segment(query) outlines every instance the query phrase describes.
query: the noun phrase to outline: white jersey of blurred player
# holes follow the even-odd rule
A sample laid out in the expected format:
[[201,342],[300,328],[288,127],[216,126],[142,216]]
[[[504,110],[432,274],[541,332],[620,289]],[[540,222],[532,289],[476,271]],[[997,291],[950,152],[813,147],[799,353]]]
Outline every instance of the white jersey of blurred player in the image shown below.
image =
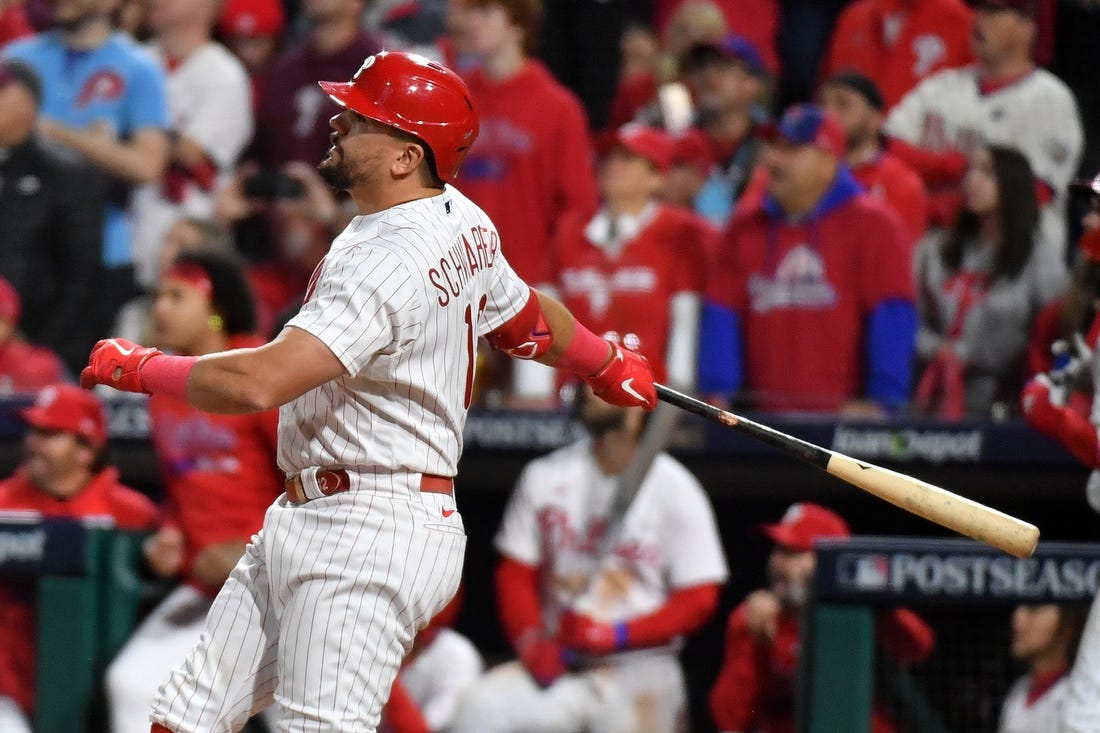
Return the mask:
[[445,627],[419,654],[402,668],[399,679],[419,708],[425,722],[431,731],[446,731],[453,721],[460,697],[481,675],[484,669],[484,662],[476,648],[465,636]]
[[[476,338],[500,327],[523,307],[530,291],[501,256],[497,232],[485,213],[449,185],[440,195],[404,203],[374,214],[356,217],[336,240],[315,273],[301,310],[288,324],[321,339],[342,362],[348,372],[281,407],[278,465],[289,475],[299,474],[309,502],[294,506],[284,495],[269,509],[263,526],[212,606],[201,643],[159,691],[152,720],[176,732],[239,730],[249,716],[273,700],[282,708],[292,695],[296,706],[279,730],[297,732],[311,720],[339,721],[341,730],[374,731],[390,686],[418,631],[449,602],[459,585],[466,537],[452,494],[420,492],[421,475],[455,475],[471,388]],[[327,495],[319,467],[349,467],[350,491]],[[435,554],[426,558],[412,549],[435,546]],[[396,578],[402,579],[396,596],[385,590]],[[214,661],[235,665],[233,670],[215,668]]]
[[4,696],[0,696],[0,731],[7,733],[32,733],[29,721],[17,703],[10,698]]
[[1063,253],[1066,245],[1067,186],[1076,172],[1083,148],[1083,130],[1074,96],[1065,83],[1041,67],[1009,85],[986,95],[981,92],[976,66],[940,71],[922,81],[891,110],[884,127],[886,134],[934,151],[956,150],[969,154],[983,144],[1001,145],[1018,150],[1027,158],[1036,177],[1050,187],[1054,198],[1040,213],[1040,230],[1045,244]]
[[997,733],[1036,733],[1040,731],[1058,732],[1058,723],[1068,687],[1068,680],[1065,675],[1059,679],[1037,699],[1029,702],[1028,698],[1033,677],[1029,674],[1018,679],[1010,689],[1003,704]]
[[[674,590],[704,584],[725,582],[728,572],[713,512],[702,487],[687,469],[668,455],[658,454],[622,521],[620,532],[601,563],[596,556],[617,489],[616,478],[604,475],[596,463],[588,439],[531,462],[523,472],[508,505],[494,545],[505,557],[542,570],[542,619],[552,634],[562,611],[571,609],[603,622],[617,622],[645,615],[662,607]],[[469,704],[462,705],[451,733],[492,733],[500,731],[605,732],[674,731],[685,714],[686,692],[675,643],[666,647],[630,650],[592,660],[584,671],[564,675],[543,691],[518,661],[491,670],[468,694]]]

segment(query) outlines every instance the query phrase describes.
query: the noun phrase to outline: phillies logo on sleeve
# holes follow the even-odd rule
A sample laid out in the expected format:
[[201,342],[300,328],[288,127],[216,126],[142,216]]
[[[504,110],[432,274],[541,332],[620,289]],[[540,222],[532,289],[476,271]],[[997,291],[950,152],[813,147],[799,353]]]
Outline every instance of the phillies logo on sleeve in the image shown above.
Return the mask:
[[85,107],[96,101],[111,101],[120,98],[125,88],[124,79],[117,73],[110,70],[101,70],[91,75],[84,83],[77,97],[77,107]]

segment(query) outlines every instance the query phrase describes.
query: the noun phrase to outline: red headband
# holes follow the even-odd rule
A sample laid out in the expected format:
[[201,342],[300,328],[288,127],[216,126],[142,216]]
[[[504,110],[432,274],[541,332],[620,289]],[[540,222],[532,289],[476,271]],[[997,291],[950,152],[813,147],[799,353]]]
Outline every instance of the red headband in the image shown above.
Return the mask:
[[208,273],[195,263],[184,262],[173,265],[163,276],[167,279],[177,279],[187,283],[208,297],[212,297],[213,285]]

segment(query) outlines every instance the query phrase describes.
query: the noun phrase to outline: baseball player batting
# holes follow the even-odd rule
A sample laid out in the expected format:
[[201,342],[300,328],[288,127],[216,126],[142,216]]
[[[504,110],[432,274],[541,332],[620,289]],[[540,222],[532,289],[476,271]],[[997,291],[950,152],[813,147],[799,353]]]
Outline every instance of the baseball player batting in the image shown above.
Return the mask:
[[198,733],[238,730],[250,715],[275,701],[281,731],[375,731],[383,703],[417,631],[450,600],[459,583],[466,537],[452,488],[472,386],[476,339],[485,334],[495,349],[576,372],[608,403],[652,408],[656,403],[652,372],[643,358],[595,336],[556,301],[530,289],[507,265],[494,222],[450,184],[478,132],[478,118],[468,88],[452,71],[415,54],[383,52],[367,58],[349,83],[321,82],[322,89],[343,109],[330,120],[333,144],[318,169],[334,188],[347,190],[361,213],[334,242],[312,278],[301,310],[274,340],[260,347],[195,357],[173,356],[117,338],[98,342],[80,379],[85,388],[102,383],[125,391],[176,395],[209,412],[248,412],[280,405],[278,463],[287,476],[284,494],[272,504],[259,531],[210,609],[200,643],[159,689],[151,718],[154,733]]

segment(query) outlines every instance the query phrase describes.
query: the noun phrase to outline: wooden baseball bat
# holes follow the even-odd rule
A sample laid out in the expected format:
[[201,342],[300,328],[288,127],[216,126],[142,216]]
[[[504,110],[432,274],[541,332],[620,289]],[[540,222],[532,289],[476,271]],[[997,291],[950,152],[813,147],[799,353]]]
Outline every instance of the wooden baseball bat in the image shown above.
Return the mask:
[[661,400],[749,435],[903,509],[964,535],[1022,558],[1032,555],[1039,538],[1039,529],[1033,525],[989,507],[910,476],[902,474],[826,449],[727,411],[715,407],[660,384],[656,384],[657,396]]

